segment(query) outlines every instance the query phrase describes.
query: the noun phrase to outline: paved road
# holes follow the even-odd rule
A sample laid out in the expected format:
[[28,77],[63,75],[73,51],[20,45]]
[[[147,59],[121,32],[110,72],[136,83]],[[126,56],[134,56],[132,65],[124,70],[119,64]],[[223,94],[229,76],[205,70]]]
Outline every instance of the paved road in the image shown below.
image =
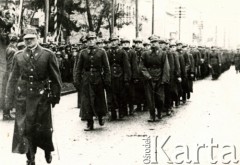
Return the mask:
[[[85,123],[78,118],[79,111],[76,107],[76,94],[72,94],[67,96],[62,97],[61,102],[53,111],[54,119],[54,139],[56,150],[53,154],[53,165],[138,165],[155,163],[156,164],[166,165],[169,163],[191,164],[198,163],[203,165],[207,165],[218,161],[217,164],[221,164],[226,163],[235,164],[234,161],[240,159],[240,85],[240,74],[236,74],[233,67],[223,74],[218,81],[213,81],[209,78],[194,83],[194,93],[192,96],[191,101],[177,109],[174,109],[174,113],[172,117],[165,117],[162,121],[155,123],[150,123],[146,122],[149,114],[147,112],[135,114],[135,117],[128,117],[121,121],[111,122],[107,122],[105,126],[101,127],[95,122],[96,131],[90,132],[84,132]],[[13,122],[4,122],[0,120],[0,164],[7,165],[24,165],[26,160],[25,156],[11,153],[11,144],[13,129]],[[44,158],[43,151],[39,149],[37,154],[36,165],[42,165],[46,164]]]

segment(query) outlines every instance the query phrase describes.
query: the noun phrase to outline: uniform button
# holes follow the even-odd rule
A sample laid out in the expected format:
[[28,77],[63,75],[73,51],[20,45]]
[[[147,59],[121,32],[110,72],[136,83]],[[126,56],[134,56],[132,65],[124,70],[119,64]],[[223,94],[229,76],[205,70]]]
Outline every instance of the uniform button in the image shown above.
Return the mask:
[[32,88],[30,88],[30,91],[32,91]]
[[90,57],[93,58],[93,56]]
[[33,84],[33,82],[30,82],[30,84]]
[[32,67],[30,70],[33,71]]

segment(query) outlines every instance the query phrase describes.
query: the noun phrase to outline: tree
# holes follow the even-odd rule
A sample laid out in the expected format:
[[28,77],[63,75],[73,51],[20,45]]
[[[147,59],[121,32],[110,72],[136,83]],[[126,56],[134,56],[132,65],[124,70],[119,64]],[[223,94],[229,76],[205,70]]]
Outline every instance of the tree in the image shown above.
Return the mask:
[[[97,35],[99,33],[101,28],[109,29],[110,34],[110,36],[112,32],[110,26],[111,28],[112,21],[111,23],[112,11],[112,0],[97,0],[99,1],[93,0],[75,0],[77,1],[73,2],[79,6],[79,8],[75,8],[77,12],[79,12],[82,14],[86,14],[87,16],[88,30],[91,31],[95,31]],[[119,4],[115,4],[114,22],[114,26],[120,29],[121,28],[125,25],[131,24],[132,22],[117,21],[125,17],[128,14],[123,10],[125,9],[120,8],[120,6]]]

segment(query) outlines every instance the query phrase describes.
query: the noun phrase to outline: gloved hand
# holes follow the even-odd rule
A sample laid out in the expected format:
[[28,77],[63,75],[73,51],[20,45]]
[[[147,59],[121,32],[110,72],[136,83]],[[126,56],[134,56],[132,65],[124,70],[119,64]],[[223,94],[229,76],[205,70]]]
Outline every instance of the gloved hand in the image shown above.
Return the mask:
[[181,77],[179,77],[177,78],[178,82],[182,82],[182,81]]
[[59,103],[60,98],[56,96],[51,96],[49,99],[50,102],[53,108],[55,107],[55,105]]

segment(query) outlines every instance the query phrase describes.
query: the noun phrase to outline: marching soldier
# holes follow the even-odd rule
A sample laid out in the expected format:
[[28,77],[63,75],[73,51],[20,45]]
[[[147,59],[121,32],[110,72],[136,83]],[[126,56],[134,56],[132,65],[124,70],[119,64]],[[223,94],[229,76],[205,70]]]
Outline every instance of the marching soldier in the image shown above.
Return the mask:
[[145,97],[144,84],[144,78],[141,72],[141,67],[142,53],[144,52],[144,48],[142,46],[142,40],[138,38],[137,38],[133,40],[135,47],[134,51],[135,51],[136,56],[137,72],[137,76],[135,80],[134,81],[134,101],[137,105],[137,108],[134,110],[137,111],[147,110]]
[[10,110],[12,109],[7,109],[5,106],[5,100],[6,88],[7,84],[11,69],[13,61],[14,54],[15,54],[18,49],[17,48],[17,43],[18,39],[17,36],[12,34],[12,35],[9,36],[10,43],[6,49],[6,71],[3,77],[2,88],[2,101],[1,105],[3,109],[3,120],[14,120],[14,119],[10,114]]
[[170,73],[169,64],[168,59],[166,55],[160,48],[159,41],[159,37],[155,36],[152,36],[149,38],[152,45],[150,51],[145,51],[142,55],[142,72],[145,78],[145,84],[144,84],[148,108],[150,112],[150,118],[147,122],[155,122],[156,120],[155,108],[157,108],[157,116],[160,120],[162,117],[162,113],[164,106],[164,102],[165,98],[164,93],[164,85],[165,83],[169,83]]
[[[8,109],[12,109],[14,97],[16,96],[16,116],[14,130],[12,150],[13,153],[27,154],[27,165],[35,165],[35,154],[37,150],[37,146],[45,151],[45,156],[47,163],[51,163],[52,159],[51,153],[54,149],[52,138],[52,131],[53,133],[51,114],[51,105],[54,106],[59,103],[61,90],[61,78],[56,58],[54,54],[49,50],[42,47],[38,44],[37,32],[34,28],[29,28],[24,30],[24,40],[26,48],[16,53],[13,60],[12,72],[11,73],[8,81],[6,99],[6,105]],[[17,89],[16,95],[15,93],[15,89]]]
[[181,73],[179,59],[178,55],[176,51],[176,43],[172,43],[171,41],[170,46],[170,48],[169,53],[172,54],[173,57],[169,56],[174,59],[172,63],[169,62],[170,66],[170,80],[169,84],[170,84],[171,104],[169,105],[173,106],[173,100],[175,103],[176,108],[180,103],[179,100],[179,95],[182,93],[179,93],[179,88],[182,89],[181,86],[181,81],[182,81],[181,77]]
[[106,52],[104,50],[97,48],[96,43],[96,36],[93,32],[88,34],[87,38],[88,42],[88,48],[84,49],[79,53],[79,57],[76,68],[76,86],[81,93],[81,101],[80,116],[82,120],[87,120],[87,127],[83,131],[90,131],[94,129],[94,125],[93,116],[97,117],[99,121],[99,125],[102,126],[104,125],[104,121],[103,117],[107,114],[107,108],[105,95],[104,88],[109,90],[110,86],[110,69],[108,60]]
[[170,76],[169,83],[166,83],[164,87],[165,97],[165,110],[167,114],[167,115],[171,115],[172,112],[173,100],[177,101],[176,100],[177,95],[178,97],[177,84],[177,79],[179,79],[180,75],[180,69],[179,62],[176,55],[174,55],[174,51],[173,46],[174,48],[175,44],[171,44],[171,45],[169,48],[168,41],[164,40],[160,40],[160,44],[162,44],[162,50],[167,54],[168,62],[169,60]]
[[[137,77],[137,66],[136,55],[134,50],[130,49],[130,40],[123,38],[121,41],[123,49],[127,54],[130,66],[131,78],[130,76],[129,84],[130,85],[125,87],[126,91],[126,97],[125,95],[126,104],[130,105],[129,106],[129,115],[133,115],[134,105],[133,101],[134,93],[134,88],[133,84]],[[125,113],[127,114],[127,105],[123,108],[125,109]]]
[[120,110],[119,111],[119,119],[123,118],[126,114],[126,112],[124,108],[125,102],[126,104],[125,97],[125,93],[123,89],[127,86],[128,87],[129,86],[130,76],[130,66],[127,54],[125,51],[119,48],[119,40],[117,36],[112,36],[111,41],[111,48],[108,52],[108,56],[111,72],[111,92],[108,92],[109,100],[108,98],[109,108],[111,112],[111,120],[116,120],[117,118],[117,114],[116,109]]
[[181,43],[177,43],[177,50],[179,59],[181,74],[181,80],[182,78],[181,84],[181,88],[179,92],[180,93],[182,94],[178,96],[180,97],[181,95],[182,99],[182,102],[185,103],[186,103],[187,96],[188,90],[189,92],[188,75],[187,76],[188,72],[188,71],[190,67],[190,61],[187,53],[185,53],[187,52],[182,50],[184,49],[182,48],[187,47]]
[[220,52],[219,53],[216,47],[212,47],[212,52],[209,56],[208,62],[210,70],[211,68],[212,80],[214,80],[218,79],[219,75],[220,77],[221,71],[221,62],[222,64]]
[[234,58],[233,62],[234,60],[235,69],[237,74],[240,70],[240,49],[238,48],[236,53],[235,54],[233,60]]

